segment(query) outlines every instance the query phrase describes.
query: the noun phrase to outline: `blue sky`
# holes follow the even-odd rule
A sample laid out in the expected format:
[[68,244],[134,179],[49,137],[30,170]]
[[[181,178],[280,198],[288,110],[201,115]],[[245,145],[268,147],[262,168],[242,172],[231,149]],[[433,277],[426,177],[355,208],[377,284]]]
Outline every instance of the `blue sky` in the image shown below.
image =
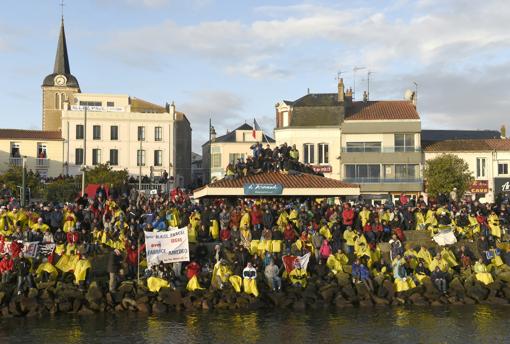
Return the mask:
[[[406,89],[413,87],[413,80],[419,84],[418,108],[425,128],[499,129],[502,124],[509,124],[510,102],[510,8],[506,1],[427,0],[413,1],[304,1],[126,0],[67,0],[65,7],[66,32],[72,73],[78,78],[83,92],[124,93],[161,104],[174,101],[178,109],[187,113],[193,128],[194,148],[196,152],[207,137],[208,117],[212,117],[213,123],[220,134],[256,117],[261,126],[271,133],[274,123],[274,104],[282,99],[296,99],[305,94],[308,88],[313,92],[335,92],[337,71],[342,71],[346,85],[353,85],[353,68],[360,65],[367,68],[356,75],[358,95],[366,88],[366,71],[371,69],[371,99],[402,99]],[[0,119],[0,128],[41,128],[41,81],[52,72],[60,19],[59,0],[25,0],[5,3],[0,15],[0,72],[2,76],[0,95],[3,113]]]

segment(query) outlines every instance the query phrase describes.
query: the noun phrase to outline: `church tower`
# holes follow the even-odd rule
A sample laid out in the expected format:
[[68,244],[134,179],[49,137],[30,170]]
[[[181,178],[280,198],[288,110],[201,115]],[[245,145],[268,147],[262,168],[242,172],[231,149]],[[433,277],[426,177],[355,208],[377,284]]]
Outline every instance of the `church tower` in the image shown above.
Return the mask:
[[42,129],[48,131],[54,131],[61,130],[61,123],[62,111],[64,106],[64,102],[72,103],[72,98],[74,93],[80,93],[80,88],[77,79],[71,74],[68,56],[63,17],[62,19],[59,38],[57,48],[53,73],[45,77],[42,86],[42,93],[43,97],[42,106]]

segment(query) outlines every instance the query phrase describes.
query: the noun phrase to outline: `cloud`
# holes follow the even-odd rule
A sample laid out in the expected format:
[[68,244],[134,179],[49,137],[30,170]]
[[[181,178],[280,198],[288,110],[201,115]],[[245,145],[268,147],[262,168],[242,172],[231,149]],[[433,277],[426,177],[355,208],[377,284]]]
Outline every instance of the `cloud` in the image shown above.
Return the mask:
[[184,112],[192,124],[193,136],[193,150],[201,155],[201,145],[209,139],[209,119],[213,118],[212,125],[214,126],[218,136],[225,134],[227,130],[231,130],[243,123],[243,119],[245,108],[245,101],[240,95],[225,91],[196,90],[188,93],[187,100],[176,104],[177,110]]

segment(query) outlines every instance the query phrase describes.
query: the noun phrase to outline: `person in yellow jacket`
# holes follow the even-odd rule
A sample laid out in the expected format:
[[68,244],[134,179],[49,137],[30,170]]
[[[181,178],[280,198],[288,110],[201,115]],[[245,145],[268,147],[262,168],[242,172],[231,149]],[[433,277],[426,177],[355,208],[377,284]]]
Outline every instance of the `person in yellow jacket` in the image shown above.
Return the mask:
[[31,228],[33,230],[43,233],[47,232],[49,230],[49,226],[47,224],[43,223],[43,219],[41,218],[39,218],[36,224],[32,225]]
[[293,270],[290,272],[289,277],[290,281],[293,286],[301,287],[302,288],[306,288],[307,284],[307,275],[308,277],[306,270],[303,269],[299,263],[297,263]]
[[502,234],[501,230],[500,221],[498,215],[494,212],[496,211],[491,211],[491,212],[487,220],[489,228],[491,232],[491,235],[498,239],[498,240],[501,239],[501,234]]
[[414,215],[416,226],[415,225],[415,230],[422,230],[426,229],[426,224],[425,217],[421,209],[417,208]]
[[246,294],[250,294],[256,297],[260,296],[259,295],[259,294],[256,282],[257,273],[256,269],[252,266],[252,263],[248,262],[246,268],[244,268],[242,273],[243,277],[243,287],[244,291]]
[[170,288],[170,283],[166,280],[162,278],[155,276],[150,276],[147,280],[147,286],[150,292],[156,293],[160,291],[162,287],[163,288]]
[[56,281],[56,280],[58,276],[58,271],[53,264],[49,263],[47,258],[44,258],[42,262],[38,267],[36,271],[36,275],[37,277],[41,282]]
[[473,239],[474,235],[476,235],[480,233],[481,231],[480,225],[477,220],[476,215],[477,214],[471,213],[468,215],[469,225],[468,230],[466,234],[466,235],[468,239]]
[[220,259],[215,265],[213,269],[211,281],[211,286],[215,289],[223,289],[225,284],[229,281],[229,277],[233,275],[232,270],[228,267],[227,263],[224,259]]
[[406,244],[406,251],[404,252],[404,256],[407,261],[409,265],[413,270],[417,267],[418,263],[418,253],[408,244]]
[[294,225],[298,228],[300,227],[299,220],[299,214],[297,210],[296,209],[292,209],[289,215],[288,219],[289,221],[294,223]]
[[179,222],[180,216],[179,211],[176,207],[169,209],[166,214],[166,216],[167,222],[170,227],[178,228],[180,224],[180,220]]
[[473,267],[473,271],[477,280],[486,285],[488,285],[494,282],[494,280],[492,276],[488,271],[487,266],[483,263],[483,259],[481,257],[475,264]]
[[449,248],[446,247],[445,246],[441,252],[441,255],[442,259],[446,261],[448,264],[449,268],[453,268],[459,265],[454,254],[453,253]]
[[437,233],[438,229],[438,223],[436,215],[436,213],[433,209],[429,209],[426,214],[425,219],[425,223],[427,228],[431,233],[432,234]]
[[11,212],[9,212],[9,217],[11,218],[12,222],[14,225],[18,224],[23,227],[25,227],[28,221],[28,218],[26,213],[23,209],[13,208]]
[[428,267],[431,272],[433,272],[437,266],[438,267],[439,267],[442,272],[448,272],[449,268],[449,264],[448,263],[445,259],[443,259],[440,253],[437,253],[437,254],[432,260]]
[[355,254],[357,257],[361,257],[365,255],[368,257],[370,257],[368,244],[366,239],[364,235],[362,234],[358,234],[354,242],[354,250]]
[[360,214],[358,215],[361,221],[361,225],[363,229],[367,223],[370,219],[371,213],[367,208],[366,206],[363,206],[362,210],[358,213]]
[[425,246],[421,246],[420,249],[417,254],[417,258],[423,261],[425,267],[428,268],[432,261],[432,256],[430,252]]
[[4,236],[9,236],[13,234],[14,228],[14,223],[11,218],[10,216],[9,218],[7,211],[4,209],[0,209],[0,235]]
[[210,225],[209,230],[210,236],[214,239],[212,240],[217,241],[219,238],[219,223],[217,219],[215,218],[210,220]]
[[330,255],[327,260],[326,263],[326,265],[335,276],[338,272],[343,272],[343,270],[342,263],[334,256],[336,255]]
[[81,287],[86,287],[89,285],[90,281],[92,267],[90,262],[85,255],[81,255],[79,260],[76,262],[74,270],[75,284]]
[[249,230],[250,224],[250,213],[247,211],[243,211],[242,216],[241,214],[240,227],[241,229],[248,228]]
[[347,227],[343,234],[343,237],[345,241],[347,248],[347,254],[349,255],[353,253],[354,251],[355,241],[357,237],[357,233],[353,231],[351,226],[347,226]]
[[196,210],[190,215],[189,219],[188,232],[189,242],[192,243],[196,243],[197,241],[197,234],[201,221],[200,213]]
[[283,230],[286,226],[288,223],[288,215],[287,211],[283,210],[280,214],[277,220],[277,226],[281,229]]
[[329,224],[324,224],[321,228],[320,227],[319,234],[323,236],[326,240],[331,241],[332,237]]

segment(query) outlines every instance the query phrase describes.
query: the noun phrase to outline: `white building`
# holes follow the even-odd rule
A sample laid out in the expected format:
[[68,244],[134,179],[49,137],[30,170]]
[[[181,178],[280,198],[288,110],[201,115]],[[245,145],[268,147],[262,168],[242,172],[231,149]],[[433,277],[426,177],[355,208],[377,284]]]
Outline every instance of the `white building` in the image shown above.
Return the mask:
[[493,202],[498,193],[502,192],[507,193],[510,191],[504,188],[505,184],[510,181],[509,167],[510,163],[510,139],[482,139],[478,140],[448,140],[436,142],[424,147],[424,157],[425,161],[434,158],[443,154],[453,154],[463,159],[467,163],[474,178],[475,182],[470,189],[478,198],[482,198],[486,201]]

